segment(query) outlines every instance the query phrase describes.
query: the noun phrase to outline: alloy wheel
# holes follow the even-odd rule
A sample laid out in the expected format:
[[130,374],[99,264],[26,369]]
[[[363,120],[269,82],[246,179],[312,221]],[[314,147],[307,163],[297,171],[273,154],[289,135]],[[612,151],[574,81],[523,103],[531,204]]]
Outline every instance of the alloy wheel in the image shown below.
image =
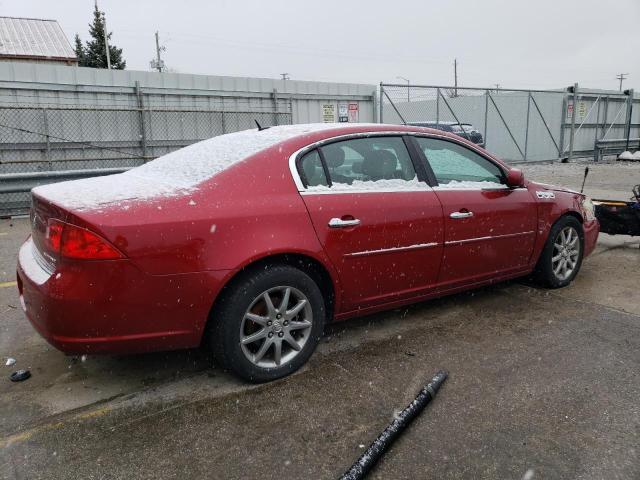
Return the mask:
[[245,357],[256,366],[263,368],[273,368],[282,366],[298,355],[310,337],[313,318],[311,305],[307,297],[299,290],[290,286],[279,286],[267,290],[254,299],[245,313],[240,328],[240,344]]
[[555,239],[553,248],[552,259],[552,269],[555,276],[560,280],[565,280],[571,276],[575,270],[578,263],[581,245],[578,233],[575,228],[571,226],[567,226],[561,230]]

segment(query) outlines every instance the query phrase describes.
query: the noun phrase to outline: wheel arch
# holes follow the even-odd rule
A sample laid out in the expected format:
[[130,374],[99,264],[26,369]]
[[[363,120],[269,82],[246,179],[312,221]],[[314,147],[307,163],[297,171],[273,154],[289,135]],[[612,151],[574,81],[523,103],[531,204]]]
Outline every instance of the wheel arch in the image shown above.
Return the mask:
[[566,216],[570,216],[575,218],[579,221],[581,225],[584,223],[584,219],[580,213],[574,210],[568,210],[564,212],[555,220],[554,224],[556,223],[562,218]]
[[322,293],[327,311],[327,321],[330,322],[334,315],[336,301],[337,283],[335,278],[327,267],[318,259],[310,255],[303,253],[284,252],[267,255],[250,261],[227,278],[212,303],[201,340],[205,338],[208,325],[213,321],[214,313],[228,290],[240,281],[258,270],[268,268],[274,265],[288,265],[299,269],[311,277],[318,286]]

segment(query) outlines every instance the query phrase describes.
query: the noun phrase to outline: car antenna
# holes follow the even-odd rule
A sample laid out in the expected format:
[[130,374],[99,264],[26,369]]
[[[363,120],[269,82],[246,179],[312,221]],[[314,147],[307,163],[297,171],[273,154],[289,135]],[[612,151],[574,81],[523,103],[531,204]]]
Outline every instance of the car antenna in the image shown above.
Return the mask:
[[582,185],[580,192],[582,194],[584,190],[584,188],[589,171],[589,166],[585,167],[584,175]]
[[257,125],[258,131],[262,131],[267,129],[271,127],[262,127],[256,119],[254,119],[255,124]]

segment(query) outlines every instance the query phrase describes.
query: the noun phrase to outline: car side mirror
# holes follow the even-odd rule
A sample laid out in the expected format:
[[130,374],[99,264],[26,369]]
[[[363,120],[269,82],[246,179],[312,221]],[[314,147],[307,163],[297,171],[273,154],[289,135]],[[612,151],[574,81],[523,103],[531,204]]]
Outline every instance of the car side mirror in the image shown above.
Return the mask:
[[519,169],[515,168],[511,168],[507,173],[507,177],[506,182],[508,187],[513,188],[524,187],[524,176],[523,172]]

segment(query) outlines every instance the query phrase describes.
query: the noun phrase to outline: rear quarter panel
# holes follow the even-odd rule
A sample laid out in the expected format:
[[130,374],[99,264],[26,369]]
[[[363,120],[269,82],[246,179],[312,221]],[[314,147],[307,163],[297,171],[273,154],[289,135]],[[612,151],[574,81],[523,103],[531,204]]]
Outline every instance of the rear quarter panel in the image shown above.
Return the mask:
[[127,210],[117,207],[101,212],[81,214],[82,220],[111,241],[144,271],[155,275],[184,273],[214,270],[237,270],[253,260],[267,255],[288,252],[304,253],[324,261],[324,254],[313,229],[307,211],[288,170],[287,153],[276,148],[267,150],[218,174],[189,195],[157,199],[133,205]]

